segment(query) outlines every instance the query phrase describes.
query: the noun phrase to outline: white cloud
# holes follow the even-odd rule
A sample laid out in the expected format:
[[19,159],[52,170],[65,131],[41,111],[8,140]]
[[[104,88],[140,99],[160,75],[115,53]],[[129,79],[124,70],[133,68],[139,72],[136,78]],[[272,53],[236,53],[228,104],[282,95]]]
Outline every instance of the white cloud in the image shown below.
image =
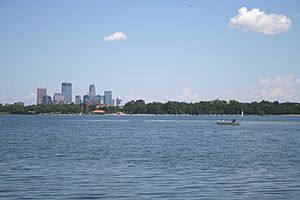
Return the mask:
[[104,40],[108,42],[120,41],[127,40],[127,38],[126,34],[125,34],[121,32],[116,32],[108,36],[104,37]]
[[176,99],[176,100],[188,102],[195,102],[200,100],[200,98],[198,94],[194,94],[189,87],[185,87],[183,90],[181,95],[175,97]]
[[238,89],[234,88],[232,88],[230,89],[225,91],[220,94],[216,95],[215,99],[216,98],[217,99],[218,98],[224,100],[241,100],[241,93]]
[[249,97],[252,97],[253,99],[277,101],[299,101],[300,89],[300,81],[299,79],[295,79],[294,76],[290,75],[287,75],[283,76],[278,76],[271,78],[264,78],[258,79],[256,84],[252,86],[249,87],[248,90]]
[[243,7],[238,10],[239,14],[230,19],[229,26],[229,27],[233,28],[237,28],[242,30],[244,31],[248,31],[260,33],[268,35],[272,35],[286,32],[291,27],[292,23],[292,22],[289,18],[284,15],[280,14],[267,14],[263,11],[257,8],[248,11],[247,7]]
[[279,76],[264,78],[260,78],[253,84],[246,88],[233,88],[226,90],[220,94],[215,97],[216,98],[227,100],[231,100],[232,99],[240,101],[248,102],[265,100],[272,101],[276,101],[285,102],[289,101],[300,102],[300,79],[296,79],[293,75],[283,75],[283,76]]
[[24,105],[31,105],[36,103],[36,100],[37,96],[36,92],[33,92],[29,93],[29,94],[25,96],[20,98],[21,100],[22,101],[26,104]]

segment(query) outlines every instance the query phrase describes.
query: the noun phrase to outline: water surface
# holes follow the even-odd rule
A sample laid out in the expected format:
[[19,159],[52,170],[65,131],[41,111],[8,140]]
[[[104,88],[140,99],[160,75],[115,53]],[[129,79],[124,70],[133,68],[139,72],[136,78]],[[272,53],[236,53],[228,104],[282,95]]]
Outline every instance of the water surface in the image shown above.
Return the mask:
[[[216,125],[217,116],[29,116],[7,115],[0,117],[0,199],[7,199],[185,199],[297,199],[300,195],[300,117],[267,116],[265,117],[247,116],[236,118],[243,121],[241,126],[220,126]],[[222,117],[231,121],[232,116]]]

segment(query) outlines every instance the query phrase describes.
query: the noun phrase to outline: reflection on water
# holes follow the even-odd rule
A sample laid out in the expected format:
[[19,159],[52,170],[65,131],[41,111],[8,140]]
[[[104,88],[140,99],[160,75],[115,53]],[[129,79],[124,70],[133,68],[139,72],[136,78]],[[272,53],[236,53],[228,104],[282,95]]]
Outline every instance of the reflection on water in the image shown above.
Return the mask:
[[[219,126],[215,124],[220,116],[0,116],[0,199],[143,199],[261,199],[297,199],[300,194],[300,117],[266,117],[246,116],[237,119],[242,121],[242,126]],[[221,116],[227,121],[234,116]]]

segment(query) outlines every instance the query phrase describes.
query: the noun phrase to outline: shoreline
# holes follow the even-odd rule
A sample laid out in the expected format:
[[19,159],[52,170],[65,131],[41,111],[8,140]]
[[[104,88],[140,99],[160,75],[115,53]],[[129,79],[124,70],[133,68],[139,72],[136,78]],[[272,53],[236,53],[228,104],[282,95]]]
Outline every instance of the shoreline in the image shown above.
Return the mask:
[[300,114],[290,114],[264,115],[242,115],[244,116],[238,115],[229,115],[211,114],[201,114],[197,115],[185,114],[173,115],[175,114],[121,114],[111,113],[98,115],[96,114],[91,114],[73,113],[67,114],[49,113],[31,114],[22,114],[4,113],[0,113],[0,116],[11,115],[22,115],[31,116],[29,115],[35,116],[40,115],[45,116],[45,115],[49,116],[53,115],[54,116],[59,116],[63,115],[68,116],[209,116],[224,117],[228,116],[237,117],[258,116],[273,116],[292,117],[300,117]]

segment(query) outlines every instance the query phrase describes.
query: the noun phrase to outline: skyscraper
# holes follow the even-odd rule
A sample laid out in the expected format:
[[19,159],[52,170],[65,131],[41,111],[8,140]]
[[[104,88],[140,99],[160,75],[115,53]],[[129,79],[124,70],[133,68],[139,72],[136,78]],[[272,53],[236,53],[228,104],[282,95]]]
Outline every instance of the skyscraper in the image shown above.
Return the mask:
[[95,85],[93,84],[92,83],[89,87],[89,93],[91,93],[95,95],[96,94]]
[[37,104],[42,104],[43,102],[43,97],[46,96],[47,96],[47,89],[45,88],[37,88]]
[[64,82],[63,84],[62,82],[62,93],[64,97],[64,101],[67,103],[72,103],[72,83],[68,83]]
[[43,97],[43,104],[52,104],[52,98],[49,96],[47,95]]
[[64,102],[64,97],[62,93],[54,93],[53,99],[53,103],[56,104],[63,104]]
[[75,98],[75,104],[81,104],[82,100],[80,95],[76,95]]
[[110,106],[112,102],[111,103],[112,99],[112,91],[104,91],[104,103],[105,105]]
[[83,98],[83,103],[88,104],[90,104],[90,95],[84,95]]
[[93,84],[92,83],[89,87],[89,92],[91,104],[95,104],[95,98],[96,94],[95,85]]
[[116,100],[116,106],[118,107],[122,105],[122,101],[121,97],[117,97]]

